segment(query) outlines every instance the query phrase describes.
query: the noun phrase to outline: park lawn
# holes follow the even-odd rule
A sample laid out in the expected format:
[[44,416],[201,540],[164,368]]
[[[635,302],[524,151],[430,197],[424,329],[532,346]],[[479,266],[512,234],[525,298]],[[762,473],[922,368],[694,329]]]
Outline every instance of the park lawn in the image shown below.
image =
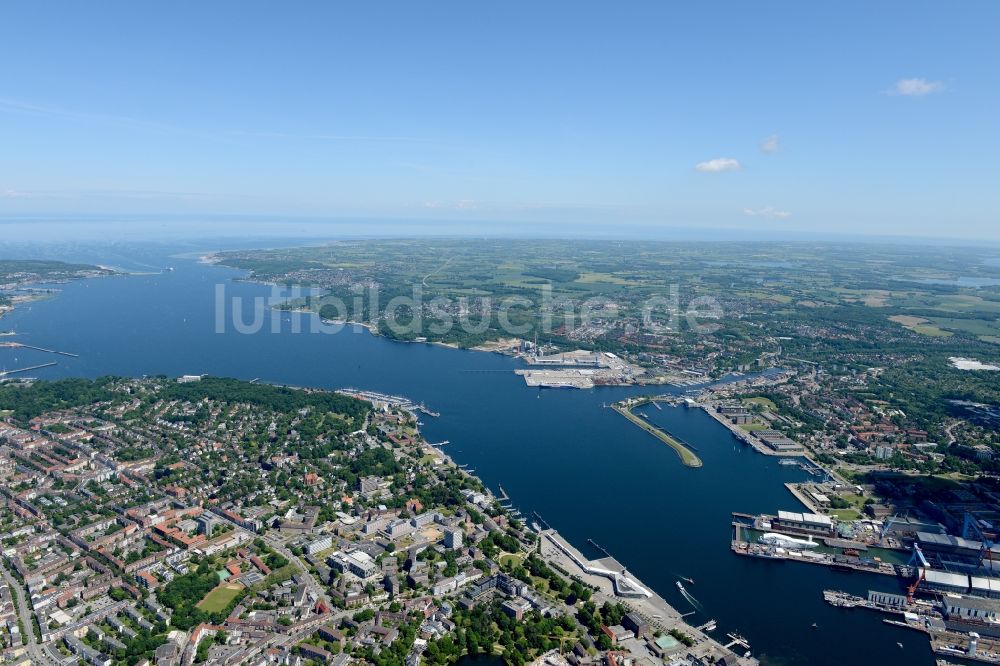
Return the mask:
[[223,583],[212,590],[197,604],[197,608],[209,613],[214,613],[226,609],[232,600],[236,598],[244,588],[241,584],[235,583]]
[[759,404],[766,409],[773,412],[777,410],[776,406],[770,399],[762,397],[753,397],[744,399],[745,403]]
[[502,566],[507,566],[508,564],[511,566],[522,564],[525,558],[522,554],[515,554],[505,553],[499,557],[499,564]]
[[869,498],[853,493],[848,494],[840,494],[839,497],[851,503],[851,505],[859,509],[859,510],[863,509],[865,501]]
[[829,511],[830,514],[838,519],[847,521],[852,520],[856,520],[862,517],[861,513],[855,509],[849,509],[833,509]]
[[748,423],[746,424],[741,424],[739,427],[745,431],[750,432],[768,429],[770,426],[764,424],[758,423]]

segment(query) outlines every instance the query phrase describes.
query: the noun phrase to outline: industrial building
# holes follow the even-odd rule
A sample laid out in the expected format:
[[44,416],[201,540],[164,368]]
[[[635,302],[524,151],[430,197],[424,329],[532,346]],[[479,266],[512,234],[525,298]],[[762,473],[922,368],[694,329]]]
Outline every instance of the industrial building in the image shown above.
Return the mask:
[[1000,567],[1000,546],[993,545],[988,548],[983,542],[946,534],[941,534],[921,531],[917,533],[917,542],[925,556],[930,560],[951,566],[955,566],[976,569],[981,567],[983,561],[994,560]]
[[771,430],[760,430],[755,433],[760,440],[773,450],[780,453],[789,453],[800,452],[804,450],[802,445],[792,440],[779,431]]
[[820,514],[779,511],[777,517],[772,524],[773,530],[827,536],[834,536],[834,531],[832,518]]

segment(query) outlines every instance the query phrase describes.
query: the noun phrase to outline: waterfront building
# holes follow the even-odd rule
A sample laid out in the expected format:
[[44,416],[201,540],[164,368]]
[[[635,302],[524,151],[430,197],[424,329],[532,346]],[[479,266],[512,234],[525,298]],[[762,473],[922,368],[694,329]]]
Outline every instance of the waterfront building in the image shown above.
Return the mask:
[[966,596],[959,596],[945,595],[942,600],[946,618],[951,619],[971,619],[996,623],[1000,621],[1000,600],[988,599]]
[[828,516],[818,514],[783,511],[779,511],[778,516],[773,523],[773,529],[802,533],[829,536],[833,536],[834,532],[832,519]]

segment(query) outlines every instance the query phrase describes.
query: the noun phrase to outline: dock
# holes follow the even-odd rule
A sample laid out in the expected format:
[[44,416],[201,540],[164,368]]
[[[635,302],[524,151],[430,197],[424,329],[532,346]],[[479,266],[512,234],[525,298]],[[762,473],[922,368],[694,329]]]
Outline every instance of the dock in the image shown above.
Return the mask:
[[57,365],[56,361],[37,365],[18,369],[0,371],[0,377],[4,377],[15,374],[18,374]]
[[613,409],[631,422],[669,446],[676,452],[686,467],[697,468],[703,466],[703,462],[688,444],[684,443],[632,412],[633,408],[651,401],[650,399],[642,399],[636,402],[629,400],[611,405]]
[[731,641],[723,646],[726,648],[731,650],[735,646],[741,647],[748,651],[750,650],[750,646],[747,640],[743,637],[734,633],[730,633],[726,635]]
[[78,358],[78,354],[56,350],[49,349],[32,345],[19,342],[9,342],[4,344],[4,346],[14,348],[22,348],[47,353],[65,356],[69,357]]
[[900,569],[895,565],[880,561],[862,559],[856,556],[849,556],[811,550],[797,550],[786,547],[750,541],[744,530],[755,529],[756,517],[748,514],[733,513],[731,550],[734,554],[779,562],[792,561],[824,566],[843,571],[856,571],[894,576],[900,576]]
[[608,551],[597,543],[597,542],[592,539],[588,538],[587,543],[603,554],[607,557],[612,557],[609,551]]
[[398,407],[409,413],[417,420],[418,412],[431,417],[439,417],[440,414],[431,410],[423,403],[418,404],[405,397],[398,396],[350,387],[335,390],[341,394],[376,403],[383,403],[391,406]]
[[545,521],[537,511],[532,511],[533,516],[539,524],[542,529],[552,529],[550,525]]

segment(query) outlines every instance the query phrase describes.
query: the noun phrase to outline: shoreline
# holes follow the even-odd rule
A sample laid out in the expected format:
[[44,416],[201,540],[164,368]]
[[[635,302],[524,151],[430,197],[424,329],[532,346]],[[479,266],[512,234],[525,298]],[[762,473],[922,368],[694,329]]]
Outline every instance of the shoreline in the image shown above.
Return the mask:
[[[605,600],[620,603],[639,615],[666,635],[670,635],[671,630],[679,631],[695,641],[686,653],[704,657],[718,658],[724,655],[740,666],[759,666],[759,661],[753,657],[736,653],[698,627],[689,624],[682,613],[665,600],[661,595],[630,572],[625,565],[610,555],[597,560],[589,559],[556,529],[547,523],[534,525],[524,516],[511,516],[535,534],[542,543],[542,556],[551,563],[556,563],[567,572],[572,571],[571,579],[578,578],[595,588]],[[417,425],[416,431],[422,442],[422,446],[428,454],[440,457],[442,464],[449,465],[465,476],[475,480],[483,487],[486,495],[499,505],[501,502],[490,487],[478,476],[457,463],[441,446],[428,442]]]

